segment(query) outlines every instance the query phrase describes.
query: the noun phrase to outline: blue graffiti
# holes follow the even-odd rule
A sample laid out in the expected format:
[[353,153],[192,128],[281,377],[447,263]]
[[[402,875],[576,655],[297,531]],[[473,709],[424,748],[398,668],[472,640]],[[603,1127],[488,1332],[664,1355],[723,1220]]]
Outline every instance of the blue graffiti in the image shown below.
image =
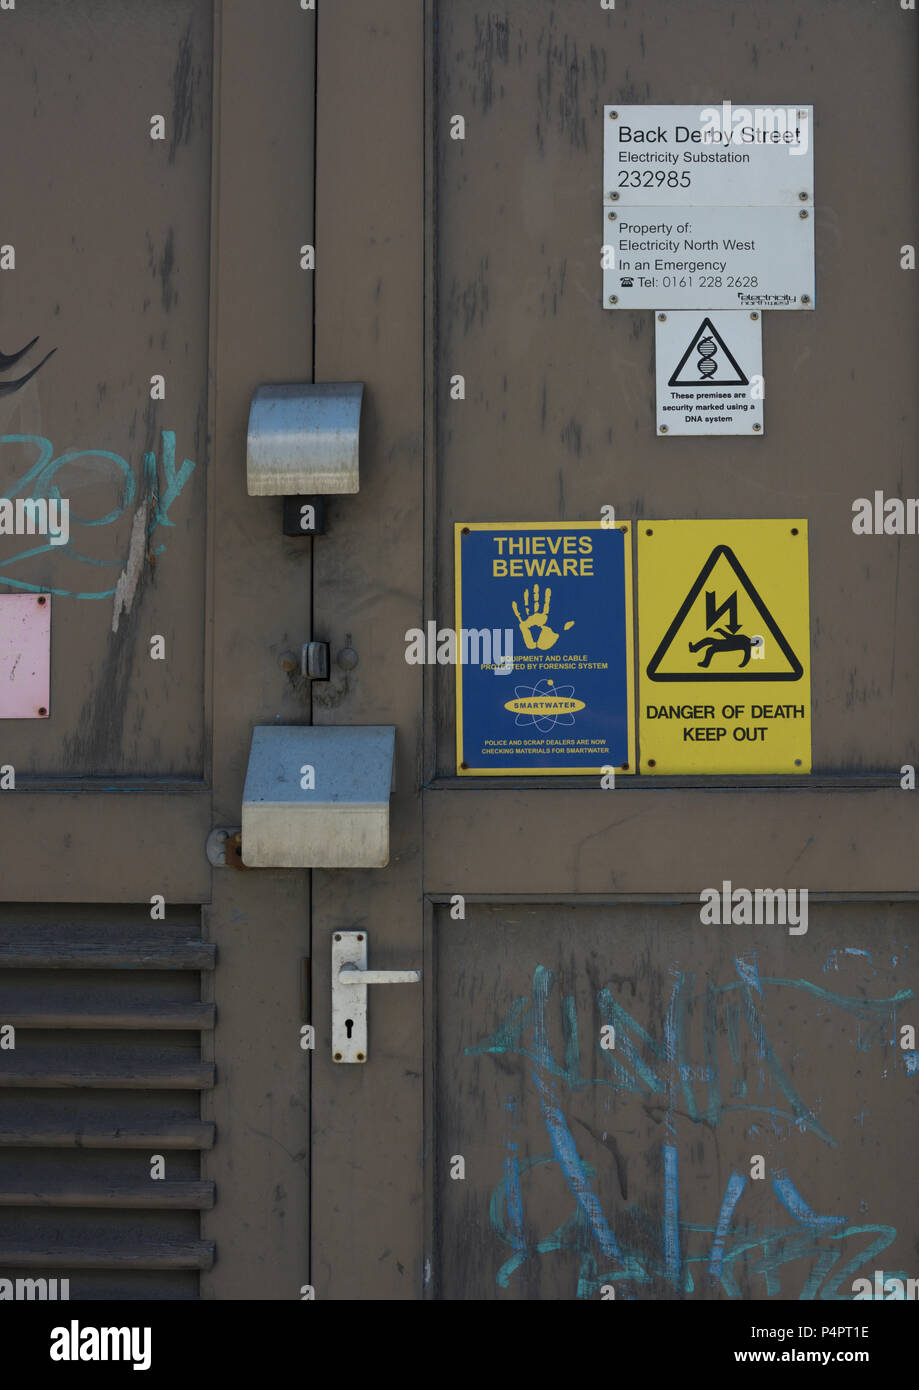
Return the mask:
[[[781,1116],[831,1147],[838,1145],[792,1084],[766,1034],[753,995],[764,1001],[766,990],[797,990],[859,1019],[858,1049],[865,1050],[891,1034],[898,1005],[915,996],[909,988],[877,1001],[835,994],[807,981],[759,975],[756,956],[734,960],[738,979],[717,987],[708,981],[702,998],[704,1063],[695,1062],[689,1053],[687,1017],[693,1005],[692,978],[674,970],[662,1042],[658,1042],[603,988],[596,995],[602,1018],[615,1026],[616,1056],[597,1042],[607,1075],[583,1076],[574,997],[558,998],[565,1063],[557,1062],[548,1037],[547,1006],[554,987],[554,972],[540,965],[534,973],[532,994],[514,999],[501,1026],[479,1044],[466,1048],[466,1055],[515,1054],[529,1060],[551,1152],[521,1158],[516,1133],[519,1103],[514,1097],[504,1103],[512,1122],[500,1179],[490,1198],[490,1220],[497,1237],[513,1251],[497,1272],[498,1287],[507,1288],[517,1271],[532,1258],[568,1250],[579,1257],[576,1298],[594,1298],[611,1285],[619,1298],[635,1299],[640,1288],[662,1279],[679,1293],[692,1293],[702,1278],[731,1298],[741,1298],[740,1281],[760,1276],[768,1298],[782,1294],[782,1268],[799,1261],[810,1262],[798,1299],[849,1300],[853,1274],[897,1239],[895,1226],[849,1224],[848,1218],[816,1212],[784,1169],[770,1174],[773,1197],[792,1222],[760,1228],[735,1223],[747,1180],[739,1171],[730,1174],[713,1225],[681,1220],[676,1117],[680,1098],[692,1123],[717,1125],[729,1109]],[[619,1238],[596,1190],[597,1170],[581,1156],[558,1094],[561,1085],[576,1093],[594,1085],[647,1098],[661,1095],[668,1137],[661,1147],[662,1219],[658,1229],[634,1202],[624,1208],[629,1228],[644,1232],[644,1246]],[[740,1063],[739,1027],[745,1021],[760,1060],[786,1098],[789,1110],[722,1100],[716,1045],[718,1006],[728,1009],[728,1038],[733,1062]],[[548,1235],[527,1234],[525,1198],[526,1175],[545,1166],[557,1168],[575,1204],[572,1215]],[[745,1098],[747,1086],[735,1084],[733,1094]]]
[[[82,518],[70,512],[71,525],[93,528],[109,526],[117,522],[135,502],[137,483],[131,466],[123,457],[108,450],[74,449],[54,457],[54,446],[47,438],[36,435],[11,434],[0,436],[0,445],[19,445],[36,450],[37,457],[27,470],[0,498],[10,499],[18,495],[61,500],[61,493],[55,477],[61,469],[81,459],[104,459],[114,467],[120,488],[120,505],[98,518]],[[148,503],[147,542],[159,526],[174,527],[175,523],[169,516],[169,509],[179,497],[194,472],[195,463],[185,458],[180,468],[176,469],[176,437],[173,431],[162,430],[161,437],[162,488],[155,453],[146,452],[143,459],[143,498]],[[103,590],[79,591],[28,582],[11,576],[10,569],[45,553],[64,554],[77,563],[120,571],[124,568],[124,559],[105,559],[83,553],[70,539],[64,546],[38,545],[0,562],[0,584],[20,591],[45,593],[88,600],[111,598],[116,592],[115,586]],[[166,547],[161,544],[150,549],[153,556],[162,553]]]

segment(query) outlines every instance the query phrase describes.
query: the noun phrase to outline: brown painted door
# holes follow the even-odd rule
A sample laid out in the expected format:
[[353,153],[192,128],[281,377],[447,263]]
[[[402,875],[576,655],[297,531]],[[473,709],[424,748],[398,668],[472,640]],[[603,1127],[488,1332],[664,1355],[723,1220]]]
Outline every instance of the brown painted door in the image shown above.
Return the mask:
[[[916,761],[914,603],[919,577],[914,539],[853,534],[853,499],[916,492],[915,277],[900,266],[916,215],[914,16],[897,5],[775,3],[752,10],[707,0],[680,5],[513,0],[499,10],[475,0],[360,0],[318,12],[316,369],[319,379],[367,383],[361,486],[315,554],[313,605],[323,637],[355,647],[360,663],[316,722],[397,725],[391,861],[386,870],[314,873],[313,1278],[317,1298],[572,1299],[852,1299],[855,1278],[915,1269],[916,1205],[910,1182],[916,1115],[915,1058],[901,1029],[917,1022],[917,808],[899,770]],[[407,630],[453,624],[453,523],[597,521],[605,503],[640,531],[645,519],[803,517],[809,522],[814,772],[799,777],[619,777],[614,791],[589,778],[456,778],[453,670],[405,663]],[[766,316],[767,433],[760,440],[656,438],[652,314],[603,312],[599,298],[603,104],[719,102],[728,94],[737,103],[814,103],[818,310]],[[329,945],[335,930],[367,931],[372,969],[424,967],[423,987],[372,988],[367,1064],[335,1066],[329,1040]],[[809,890],[808,932],[700,921],[700,892],[723,884]],[[450,138],[455,115],[465,118],[465,139]]]
[[299,1048],[308,939],[307,876],[212,867],[205,848],[213,827],[237,828],[252,725],[309,721],[308,693],[277,665],[280,653],[310,637],[310,542],[283,539],[279,501],[246,496],[246,426],[251,392],[263,382],[312,379],[312,272],[301,269],[301,248],[312,243],[315,14],[295,4],[42,0],[3,8],[0,23],[3,197],[0,212],[0,489],[6,499],[66,499],[71,509],[66,544],[10,533],[0,538],[0,599],[51,607],[50,641],[35,654],[50,665],[50,700],[42,717],[0,717],[3,765],[14,772],[0,796],[0,1021],[15,1024],[15,1049],[2,1051],[0,1266],[4,1274],[70,1278],[70,1297],[298,1299],[307,1280],[307,1055]]

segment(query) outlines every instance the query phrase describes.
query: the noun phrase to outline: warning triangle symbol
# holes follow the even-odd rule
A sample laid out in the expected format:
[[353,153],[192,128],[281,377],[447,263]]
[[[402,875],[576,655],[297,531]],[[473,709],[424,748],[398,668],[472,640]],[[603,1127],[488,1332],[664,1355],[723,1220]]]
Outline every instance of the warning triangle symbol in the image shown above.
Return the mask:
[[[797,681],[804,675],[802,665],[731,548],[723,544],[714,548],[674,618],[647,667],[648,679],[663,682],[716,682]],[[757,659],[758,637],[765,643],[764,658]]]
[[749,386],[748,378],[710,319],[705,317],[668,381],[668,386],[695,386],[702,385],[725,386]]

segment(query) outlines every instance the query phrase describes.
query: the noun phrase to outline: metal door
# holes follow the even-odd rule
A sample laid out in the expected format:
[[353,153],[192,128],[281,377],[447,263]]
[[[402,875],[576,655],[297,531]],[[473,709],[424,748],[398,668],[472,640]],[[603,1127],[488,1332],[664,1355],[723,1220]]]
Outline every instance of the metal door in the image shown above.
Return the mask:
[[214,868],[205,851],[212,828],[236,828],[252,725],[309,721],[308,690],[278,666],[279,654],[310,636],[310,540],[284,540],[278,501],[246,496],[246,424],[251,392],[264,381],[312,379],[312,281],[301,249],[312,242],[315,13],[290,3],[40,2],[4,8],[0,25],[4,143],[0,294],[0,473],[4,498],[67,499],[71,511],[66,544],[8,532],[0,543],[0,599],[51,608],[50,641],[31,650],[51,668],[46,712],[2,721],[4,788],[0,801],[3,943],[0,1012],[15,1028],[15,1050],[4,1050],[0,1261],[4,1273],[70,1278],[70,1298],[299,1298],[307,1277],[307,1057],[300,1045],[308,938],[306,875]]
[[[317,1298],[603,1298],[723,1299],[850,1298],[855,1277],[913,1267],[916,1211],[908,1183],[915,1098],[899,1029],[915,1020],[916,802],[899,780],[918,748],[910,693],[919,653],[912,611],[919,570],[911,539],[853,533],[853,499],[916,490],[914,278],[900,263],[916,221],[914,15],[896,5],[776,3],[748,11],[717,0],[645,6],[515,0],[500,9],[472,0],[358,0],[318,12],[316,369],[319,379],[363,379],[367,392],[361,492],[315,554],[313,604],[324,637],[354,647],[360,663],[315,712],[316,723],[397,725],[389,868],[314,873],[313,1276]],[[405,662],[407,631],[453,624],[453,523],[597,521],[606,503],[637,529],[645,518],[806,517],[810,526],[814,772],[803,777],[621,777],[610,791],[588,778],[457,778],[453,669]],[[817,312],[767,315],[768,433],[758,440],[657,438],[651,313],[604,313],[600,302],[603,106],[608,102],[719,102],[815,105]],[[370,969],[424,969],[423,986],[371,987],[367,1064],[335,1065],[328,1036],[331,937],[344,929],[368,933]],[[809,890],[809,932],[700,923],[700,892],[722,882]],[[603,1049],[604,1026],[617,1028],[617,1051]]]

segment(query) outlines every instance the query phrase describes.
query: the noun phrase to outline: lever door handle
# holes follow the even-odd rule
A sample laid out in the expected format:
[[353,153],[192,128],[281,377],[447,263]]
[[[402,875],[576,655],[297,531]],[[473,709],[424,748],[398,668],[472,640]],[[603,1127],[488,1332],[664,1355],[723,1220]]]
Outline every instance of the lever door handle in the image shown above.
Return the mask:
[[346,965],[341,968],[338,976],[340,985],[365,986],[373,984],[403,984],[420,982],[422,975],[421,970],[394,971],[378,970],[363,970],[354,965]]
[[409,984],[422,982],[422,970],[374,970],[368,968],[368,933],[364,931],[341,931],[332,934],[332,1056],[335,1063],[365,1063],[368,1058],[368,986]]

